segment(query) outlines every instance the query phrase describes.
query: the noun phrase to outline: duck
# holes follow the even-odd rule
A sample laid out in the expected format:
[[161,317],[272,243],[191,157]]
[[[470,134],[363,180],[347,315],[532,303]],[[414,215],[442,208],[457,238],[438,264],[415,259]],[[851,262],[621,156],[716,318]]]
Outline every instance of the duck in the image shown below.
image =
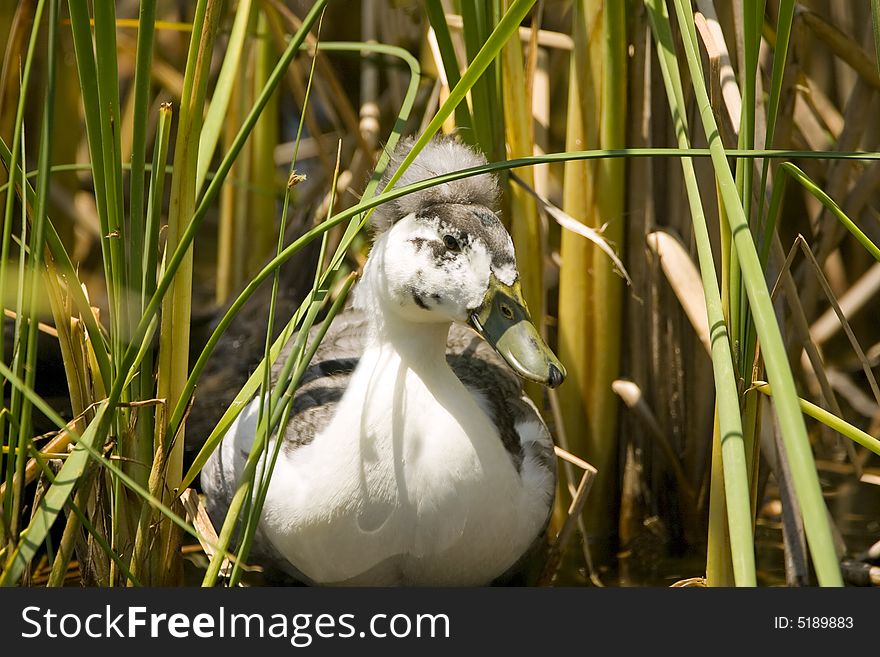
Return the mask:
[[[533,324],[521,290],[513,240],[498,215],[499,185],[493,174],[481,174],[412,193],[377,207],[371,218],[373,245],[347,306],[333,319],[295,393],[289,423],[272,441],[282,440],[249,558],[306,585],[347,586],[480,586],[497,582],[516,570],[544,538],[557,486],[554,442],[538,408],[523,391],[523,379],[554,388],[564,382],[565,369]],[[208,513],[217,527],[222,523],[254,442],[259,412],[258,396],[242,411],[201,471],[201,484]],[[433,137],[399,179],[400,186],[487,163],[482,153],[452,137]],[[400,140],[379,183],[383,190],[415,143],[414,137]]]

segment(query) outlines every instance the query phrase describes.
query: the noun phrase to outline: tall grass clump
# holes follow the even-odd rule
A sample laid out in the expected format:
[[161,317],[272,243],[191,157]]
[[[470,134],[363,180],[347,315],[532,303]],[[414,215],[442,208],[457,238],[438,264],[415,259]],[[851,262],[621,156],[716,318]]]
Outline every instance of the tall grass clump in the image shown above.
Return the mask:
[[[76,443],[57,475],[37,501],[29,526],[6,536],[2,582],[10,585],[29,575],[33,559],[44,546],[53,563],[49,583],[61,584],[82,524],[87,527],[85,547],[77,548],[84,580],[99,584],[171,584],[181,581],[179,528],[203,539],[181,515],[176,501],[183,473],[183,440],[179,425],[170,431],[168,410],[177,406],[189,373],[189,328],[191,319],[192,243],[233,162],[310,27],[315,23],[325,2],[316,3],[273,72],[202,196],[197,196],[197,159],[213,44],[218,31],[222,2],[200,1],[195,9],[178,116],[177,137],[173,152],[167,225],[160,230],[171,108],[160,107],[149,200],[144,224],[144,184],[132,176],[131,202],[139,207],[126,213],[120,139],[120,96],[116,50],[117,23],[112,4],[100,3],[91,17],[83,3],[70,3],[70,27],[81,94],[101,238],[100,248],[109,316],[107,332],[98,325],[62,243],[49,239],[51,256],[62,263],[64,270],[44,269],[45,285],[62,288],[53,312],[61,328],[75,319],[86,325],[88,333],[78,332],[80,357],[72,354],[63,361],[69,380],[82,376],[89,397],[74,404],[78,420],[72,427],[34,395],[32,374],[24,378],[3,366],[18,395],[29,401],[10,416],[16,423],[27,417],[34,402],[68,439],[63,445]],[[135,97],[144,102],[153,46],[155,3],[142,3],[134,79]],[[17,511],[16,502],[25,491],[25,456],[36,451],[30,436],[9,444],[6,493],[13,502],[3,510]],[[49,182],[46,150],[33,205],[34,190],[25,183],[17,185],[22,209],[32,210],[21,225],[48,226],[44,188]],[[143,124],[132,133],[137,141],[130,152],[144,158],[147,115],[141,102],[133,118]],[[69,514],[58,551],[53,548],[50,530],[67,502],[76,511]],[[3,158],[13,177],[20,174],[16,140]],[[51,21],[34,20],[34,30],[60,27],[56,3],[52,3]],[[34,244],[19,260],[42,253],[42,246]],[[58,60],[52,48],[46,58],[51,71]],[[133,167],[135,176],[143,176],[144,160]],[[7,205],[13,205],[13,186],[8,186]],[[47,98],[51,100],[53,76],[48,77]],[[154,334],[159,347],[155,359],[152,355]],[[53,125],[43,131],[47,145]],[[20,109],[28,98],[22,94]]]

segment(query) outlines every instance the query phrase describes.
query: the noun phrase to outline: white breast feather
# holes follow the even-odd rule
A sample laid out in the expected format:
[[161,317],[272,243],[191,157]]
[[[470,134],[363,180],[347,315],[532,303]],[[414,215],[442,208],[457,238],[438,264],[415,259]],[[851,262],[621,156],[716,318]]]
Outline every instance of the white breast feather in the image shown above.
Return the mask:
[[[370,403],[371,396],[382,390],[383,399],[393,394],[401,364],[391,355],[369,352],[363,357],[372,363],[353,378],[331,425],[310,444],[279,460],[267,500],[263,528],[276,549],[315,582],[342,583],[355,580],[367,571],[384,572],[395,581],[373,583],[396,584],[401,582],[484,584],[487,572],[503,573],[527,548],[546,518],[547,494],[552,495],[552,476],[542,476],[533,462],[519,476],[494,429],[469,395],[439,403],[410,369],[406,379],[406,395],[392,397],[399,406]],[[465,417],[469,426],[462,427],[454,417]]]

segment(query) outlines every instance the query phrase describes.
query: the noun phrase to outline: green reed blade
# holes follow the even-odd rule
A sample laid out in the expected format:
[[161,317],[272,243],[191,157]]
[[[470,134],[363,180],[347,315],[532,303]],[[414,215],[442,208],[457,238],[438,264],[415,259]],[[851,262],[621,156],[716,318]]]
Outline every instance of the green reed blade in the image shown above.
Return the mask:
[[[89,338],[94,347],[103,386],[108,387],[111,381],[110,360],[105,337],[92,312],[88,301],[77,280],[77,273],[63,244],[49,217],[46,217],[46,242],[59,270],[59,274],[68,283],[67,291],[73,297],[74,303],[86,327]],[[24,189],[18,189],[23,202],[32,205],[36,200],[36,190],[25,180]],[[0,160],[8,169],[12,170],[12,154],[4,141],[0,137]],[[77,170],[90,170],[88,165],[70,167]],[[16,178],[21,174],[21,169],[16,165]],[[38,172],[33,172],[35,178]],[[51,167],[55,170],[60,167]]]
[[204,120],[199,143],[196,182],[197,193],[201,191],[213,156],[222,131],[234,85],[237,79],[237,72],[242,59],[246,34],[252,11],[252,0],[241,0],[237,5],[233,24],[225,51],[223,61],[211,99],[211,103]]
[[[425,10],[430,24],[434,31],[439,49],[446,78],[450,89],[456,86],[460,80],[460,71],[449,28],[446,21],[444,9],[440,0],[425,0]],[[471,115],[466,103],[459,103],[455,109],[455,122],[461,138],[464,142],[472,145],[476,143]]]
[[[146,155],[146,138],[150,100],[150,70],[152,64],[156,14],[156,0],[143,0],[140,4],[133,87],[134,99],[134,109],[131,156],[128,257],[127,256],[129,291],[136,299],[138,292],[143,296],[144,262],[143,256],[150,247],[144,223],[144,198]],[[135,318],[131,318],[129,322],[134,324]],[[138,315],[143,305],[137,309]]]
[[[807,538],[820,585],[841,586],[842,579],[827,516],[827,512],[785,348],[745,213],[738,197],[736,186],[728,165],[726,152],[721,142],[703,76],[696,39],[689,35],[683,41],[689,69],[706,138],[709,144],[718,185],[742,270],[742,275],[754,322],[763,348],[762,352],[770,383],[778,393],[774,399],[781,432],[791,467],[795,489],[801,504]],[[682,0],[674,0],[679,26],[693,24],[693,15],[689,5]],[[681,31],[687,35],[687,27]]]
[[880,261],[880,248],[846,215],[835,201],[829,196],[798,167],[790,162],[785,162],[780,165],[780,169],[784,171],[799,183],[828,209],[847,229],[856,239],[876,260]]
[[[13,184],[19,174],[19,166],[18,161],[24,133],[23,127],[27,96],[26,91],[30,81],[34,58],[38,41],[37,37],[46,1],[42,0],[37,4],[34,14],[34,19],[19,85],[20,92],[13,127],[13,140],[10,155],[6,160],[8,162],[10,184]],[[3,510],[10,510],[12,516],[8,521],[12,526],[12,534],[10,538],[15,539],[18,511],[20,503],[19,495],[12,484],[14,474],[18,469],[13,448],[13,435],[9,433],[9,451],[5,467],[6,483],[6,498],[2,503]],[[2,244],[0,251],[0,290],[7,290],[6,274],[9,267],[9,254],[13,221],[14,195],[10,187],[5,199]],[[0,444],[4,444],[6,434],[5,415],[0,421]],[[5,392],[6,382],[0,375],[0,400],[5,405]],[[0,335],[0,348],[5,355],[5,335]],[[5,538],[5,531],[0,528],[0,537]],[[19,262],[24,263],[23,254]],[[15,336],[21,335],[16,329]]]
[[[717,424],[721,440],[722,462],[726,515],[735,583],[739,586],[756,586],[754,547],[748,477],[736,375],[728,332],[724,319],[721,297],[707,224],[696,175],[691,158],[682,158],[683,173],[689,201],[710,330],[711,353],[716,394]],[[649,19],[653,33],[675,131],[679,145],[685,149],[689,144],[686,108],[669,20],[664,0],[648,0]],[[707,559],[715,559],[712,548],[718,540],[710,523],[710,548]],[[713,564],[707,563],[707,574],[711,584],[713,577]]]
[[[861,445],[876,454],[880,456],[880,440],[874,437],[824,409],[804,399],[799,399],[800,406],[803,412],[840,434]],[[773,394],[770,385],[761,381],[753,383],[753,387],[770,398]]]

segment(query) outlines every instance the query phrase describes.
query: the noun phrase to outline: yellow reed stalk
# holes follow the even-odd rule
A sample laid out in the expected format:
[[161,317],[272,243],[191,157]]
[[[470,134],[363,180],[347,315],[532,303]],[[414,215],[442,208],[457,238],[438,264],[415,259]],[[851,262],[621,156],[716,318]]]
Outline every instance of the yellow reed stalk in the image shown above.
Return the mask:
[[[544,335],[544,294],[543,271],[544,244],[545,240],[535,198],[519,185],[509,185],[508,192],[512,237],[516,246],[517,264],[527,305],[539,331]],[[513,38],[508,40],[502,50],[502,93],[508,158],[518,158],[532,155],[535,149],[533,123],[526,87],[526,79],[521,40]],[[516,172],[531,189],[536,185],[533,168],[529,167]],[[532,399],[540,399],[543,393],[537,385],[526,387]],[[509,0],[505,0],[504,11],[508,10]]]
[[[561,242],[559,321],[560,358],[569,370],[569,379],[560,390],[564,419],[572,451],[590,461],[598,470],[598,477],[585,516],[595,558],[600,563],[610,556],[616,489],[616,433],[617,399],[610,387],[619,370],[622,299],[622,281],[607,258],[597,254],[591,242],[564,230]],[[625,56],[626,52],[624,3],[582,0],[575,3],[573,37],[574,44],[569,89],[567,149],[618,148],[624,146],[626,106]],[[624,161],[610,158],[590,164],[568,162],[565,166],[563,206],[567,213],[595,229],[605,227],[605,237],[620,249],[623,237]]]
[[[276,212],[276,181],[277,175],[274,159],[274,150],[278,143],[279,94],[277,90],[271,97],[256,125],[252,136],[250,202],[246,218],[249,248],[247,252],[246,277],[258,271],[275,245],[276,230],[274,220]],[[258,39],[255,50],[255,66],[253,79],[254,97],[258,96],[278,60],[269,32],[266,12],[260,11],[257,23]]]
[[[206,91],[213,46],[219,23],[222,2],[203,0],[196,9],[193,35],[189,50],[175,150],[166,243],[166,257],[175,250],[195,211],[198,150]],[[193,251],[189,248],[163,301],[159,342],[159,356],[157,389],[158,397],[165,400],[165,408],[174,408],[188,377]],[[154,465],[150,478],[150,491],[169,505],[173,503],[176,489],[183,476],[183,437],[179,435],[172,451],[166,441],[167,414],[162,414],[162,420],[157,425]],[[178,582],[181,566],[179,552],[179,530],[163,518],[160,522],[158,545],[163,548],[152,553],[150,571],[145,583],[169,585]]]
[[735,585],[730,546],[727,507],[724,486],[724,478],[719,420],[716,406],[713,435],[709,503],[709,518],[706,566],[706,582],[709,587],[726,587]]

